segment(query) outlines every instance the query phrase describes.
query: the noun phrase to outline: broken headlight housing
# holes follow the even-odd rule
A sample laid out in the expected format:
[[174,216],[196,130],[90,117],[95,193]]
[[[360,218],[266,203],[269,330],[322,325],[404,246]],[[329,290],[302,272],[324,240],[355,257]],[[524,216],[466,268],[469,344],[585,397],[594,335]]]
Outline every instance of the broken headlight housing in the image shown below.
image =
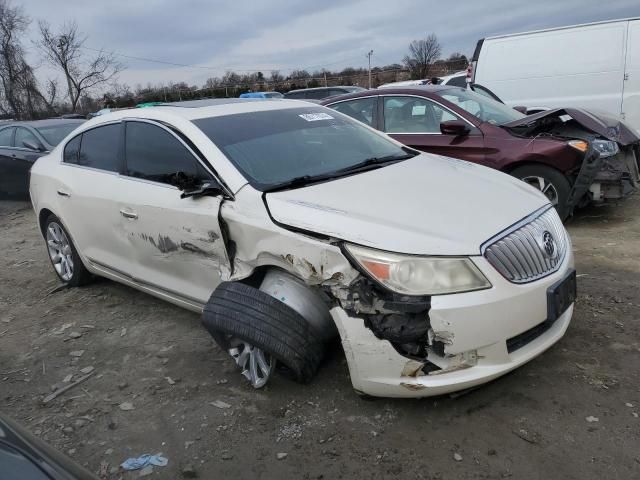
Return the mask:
[[619,147],[617,142],[613,141],[597,139],[592,141],[592,144],[595,150],[599,152],[601,158],[604,158],[616,155],[619,151]]
[[364,271],[373,279],[385,287],[395,292],[407,295],[435,295],[465,292],[490,288],[491,284],[473,262],[468,257],[434,257],[407,255],[382,251],[354,245],[345,245],[346,250]]

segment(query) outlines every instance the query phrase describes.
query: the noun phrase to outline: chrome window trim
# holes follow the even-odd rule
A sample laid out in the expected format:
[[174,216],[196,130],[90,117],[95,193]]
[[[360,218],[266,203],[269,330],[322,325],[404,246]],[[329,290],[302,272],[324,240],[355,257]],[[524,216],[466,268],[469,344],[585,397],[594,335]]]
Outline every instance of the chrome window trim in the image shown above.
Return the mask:
[[370,95],[354,98],[339,100],[335,102],[327,104],[326,107],[330,107],[338,104],[347,102],[360,100],[363,99],[367,99],[372,98],[376,99],[381,95],[373,94],[375,95]]

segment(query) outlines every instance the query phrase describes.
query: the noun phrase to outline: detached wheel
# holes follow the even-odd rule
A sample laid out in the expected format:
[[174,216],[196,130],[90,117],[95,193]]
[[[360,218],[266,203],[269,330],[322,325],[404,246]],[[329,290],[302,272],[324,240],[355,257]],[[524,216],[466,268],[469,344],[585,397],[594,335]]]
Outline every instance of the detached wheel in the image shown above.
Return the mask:
[[60,221],[56,216],[52,214],[45,220],[44,235],[50,260],[55,271],[58,276],[63,283],[69,286],[80,286],[90,282],[92,277],[83,264],[68,234]]
[[527,183],[542,192],[556,209],[560,218],[564,221],[570,213],[570,209],[567,204],[568,199],[571,187],[569,182],[563,174],[553,168],[542,165],[527,165],[514,169],[511,173],[511,175]]
[[273,372],[276,361],[284,366],[290,377],[299,382],[306,383],[313,378],[322,360],[324,353],[324,344],[306,320],[292,308],[256,288],[237,282],[224,282],[215,289],[203,311],[203,324],[217,343],[233,357],[243,374],[256,389],[264,386]]

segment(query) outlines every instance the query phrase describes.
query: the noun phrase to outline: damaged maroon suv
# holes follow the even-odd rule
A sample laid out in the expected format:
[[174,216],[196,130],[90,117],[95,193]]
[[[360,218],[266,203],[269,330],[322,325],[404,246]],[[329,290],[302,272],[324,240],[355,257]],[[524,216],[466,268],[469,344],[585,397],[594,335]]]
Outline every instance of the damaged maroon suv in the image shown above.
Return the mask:
[[541,190],[556,208],[563,219],[570,215],[576,207],[581,207],[593,202],[598,203],[621,199],[635,191],[639,184],[640,137],[620,121],[602,114],[595,115],[580,109],[555,109],[528,116],[491,98],[467,89],[447,86],[416,86],[373,90],[327,99],[323,104],[386,133],[397,140],[415,149],[474,162],[506,172]]

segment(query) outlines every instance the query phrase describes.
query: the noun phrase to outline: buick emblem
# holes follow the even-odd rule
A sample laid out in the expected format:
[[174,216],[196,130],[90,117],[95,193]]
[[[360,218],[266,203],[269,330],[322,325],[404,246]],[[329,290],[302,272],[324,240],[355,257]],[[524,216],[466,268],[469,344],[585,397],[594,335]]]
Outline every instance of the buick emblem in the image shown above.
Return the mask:
[[549,259],[553,259],[557,254],[555,240],[552,234],[548,231],[544,231],[542,234],[541,243],[541,247],[544,253]]

